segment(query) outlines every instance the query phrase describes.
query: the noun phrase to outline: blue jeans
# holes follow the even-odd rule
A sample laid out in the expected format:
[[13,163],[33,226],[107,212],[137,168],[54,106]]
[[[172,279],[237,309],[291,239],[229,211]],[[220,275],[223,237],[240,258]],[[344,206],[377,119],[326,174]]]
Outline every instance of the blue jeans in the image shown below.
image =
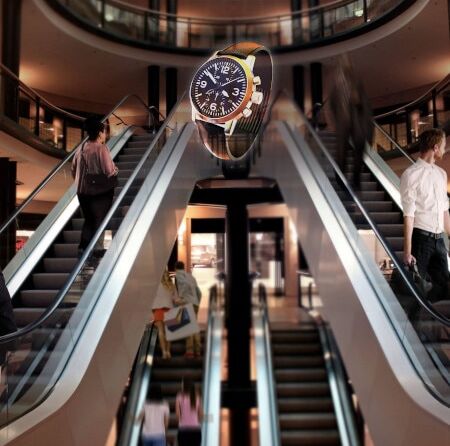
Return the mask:
[[161,435],[163,436],[153,436],[147,437],[143,436],[142,439],[143,446],[166,446],[166,441],[165,436]]

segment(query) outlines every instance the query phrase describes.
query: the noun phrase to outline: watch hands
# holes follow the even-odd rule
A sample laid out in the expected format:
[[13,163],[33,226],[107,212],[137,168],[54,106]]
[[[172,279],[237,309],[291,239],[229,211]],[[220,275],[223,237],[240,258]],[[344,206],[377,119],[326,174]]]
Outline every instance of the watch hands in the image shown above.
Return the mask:
[[217,84],[217,82],[214,77],[209,71],[205,71],[205,74],[212,80],[214,84]]

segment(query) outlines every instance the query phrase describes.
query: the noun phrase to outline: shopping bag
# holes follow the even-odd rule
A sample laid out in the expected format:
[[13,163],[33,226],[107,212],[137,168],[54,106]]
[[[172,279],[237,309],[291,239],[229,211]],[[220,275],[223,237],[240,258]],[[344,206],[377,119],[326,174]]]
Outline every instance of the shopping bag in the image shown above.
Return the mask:
[[173,341],[189,337],[196,333],[198,333],[200,330],[192,303],[181,306],[176,307],[166,312],[164,317],[165,331],[167,341]]

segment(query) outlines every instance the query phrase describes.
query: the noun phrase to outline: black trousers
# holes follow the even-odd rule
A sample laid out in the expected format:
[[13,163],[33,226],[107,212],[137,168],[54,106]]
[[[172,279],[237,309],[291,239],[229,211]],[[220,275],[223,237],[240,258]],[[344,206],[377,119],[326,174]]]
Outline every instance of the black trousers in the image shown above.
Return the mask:
[[427,297],[430,302],[435,302],[448,299],[448,283],[449,277],[447,257],[447,250],[443,238],[435,239],[413,229],[412,242],[412,254],[416,259],[419,272],[421,276],[425,278],[428,274],[432,284],[432,288]]
[[114,193],[114,189],[98,195],[93,195],[77,194],[84,218],[84,224],[82,229],[81,240],[79,246],[80,249],[85,249],[88,245],[97,230],[111,207]]
[[177,438],[178,446],[201,446],[201,429],[185,429],[181,428],[178,432]]

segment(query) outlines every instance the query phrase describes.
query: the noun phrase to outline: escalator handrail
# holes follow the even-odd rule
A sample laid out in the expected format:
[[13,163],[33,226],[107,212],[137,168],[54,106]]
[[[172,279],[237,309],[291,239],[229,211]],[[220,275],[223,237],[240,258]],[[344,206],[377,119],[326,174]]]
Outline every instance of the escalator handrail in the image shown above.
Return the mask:
[[[417,293],[406,273],[403,266],[400,263],[382,234],[381,234],[370,216],[353,190],[350,186],[345,176],[341,171],[335,160],[331,156],[319,137],[308,121],[304,116],[298,105],[292,102],[292,105],[303,118],[304,124],[310,133],[314,138],[319,148],[333,169],[338,175],[340,180],[350,195],[351,199],[356,203],[360,211],[368,223],[370,227],[399,272],[402,279],[406,284],[408,290],[420,305],[437,320],[447,327],[450,327],[450,320],[439,312],[434,309],[430,304]],[[292,128],[288,126],[289,129],[292,133]]]
[[443,89],[447,87],[450,83],[450,74],[447,74],[444,78],[436,83],[428,90],[418,98],[414,100],[409,103],[398,108],[385,113],[380,114],[374,117],[375,121],[392,115],[396,115],[404,113],[409,109],[411,109],[424,101],[431,94],[432,94],[434,90],[436,94],[440,92]]
[[414,165],[415,161],[397,142],[374,120],[373,121],[374,127],[379,131],[388,139],[390,143],[394,145],[397,150],[407,159]]
[[260,283],[258,287],[258,299],[260,307],[262,311],[263,334],[265,347],[268,379],[268,387],[269,398],[271,402],[271,418],[272,430],[271,428],[272,435],[276,438],[272,438],[272,446],[276,446],[281,444],[280,437],[280,430],[278,408],[275,388],[274,385],[275,382],[271,343],[270,338],[269,316],[267,304],[267,292],[264,284]]
[[361,443],[356,426],[354,409],[349,392],[350,388],[346,377],[342,358],[330,327],[319,317],[313,317],[316,321],[321,342],[329,384],[336,415],[338,428],[340,434],[342,446],[360,446]]
[[89,244],[83,252],[79,260],[73,269],[65,284],[58,292],[53,302],[41,315],[37,320],[20,329],[15,332],[0,336],[0,344],[12,341],[38,328],[43,323],[50,318],[59,306],[72,286],[74,282],[92,251],[100,234],[105,230],[108,223],[118,208],[123,198],[127,193],[138,173],[151,152],[152,152],[176,111],[179,105],[184,98],[183,94],[172,110],[165,122],[160,128],[151,144],[132,173],[111,207]]
[[[209,294],[208,322],[207,324],[205,357],[204,361],[203,380],[202,386],[203,392],[203,411],[205,415],[209,413],[209,401],[211,373],[211,360],[213,351],[212,348],[212,343],[214,335],[213,331],[214,325],[214,314],[216,311],[220,311],[221,305],[220,299],[218,293],[219,286],[217,284],[210,287]],[[209,424],[208,420],[204,420],[202,428],[202,443],[208,439],[208,430]]]
[[[153,363],[149,363],[148,358],[154,354],[157,336],[157,331],[153,322],[147,326],[141,341],[136,360],[136,364],[132,373],[130,388],[126,404],[126,408],[123,417],[121,433],[117,442],[117,446],[129,446],[133,444],[132,439],[137,437],[139,440],[139,434],[136,435],[136,430],[141,428],[136,422],[138,415],[138,411],[140,404],[144,398],[142,394],[144,389],[146,395],[151,381],[150,372]],[[134,444],[138,445],[138,441]]]
[[[73,158],[77,151],[77,149],[72,151],[58,164],[57,164],[27,198],[20,205],[0,228],[0,235],[4,232],[23,210],[44,188],[66,164]],[[121,105],[129,99],[133,97],[138,99],[148,111],[149,107],[137,94],[128,94],[122,98],[102,120],[103,123],[112,116]],[[80,147],[87,141],[88,137],[85,137],[80,143],[78,147]]]
[[16,83],[25,91],[29,94],[34,96],[38,99],[40,103],[45,103],[49,108],[66,117],[70,119],[80,121],[84,121],[85,119],[83,116],[77,115],[69,112],[55,105],[50,102],[36,91],[32,88],[27,85],[12,71],[8,67],[1,63],[0,64],[0,72],[5,72],[9,77],[13,78]]

